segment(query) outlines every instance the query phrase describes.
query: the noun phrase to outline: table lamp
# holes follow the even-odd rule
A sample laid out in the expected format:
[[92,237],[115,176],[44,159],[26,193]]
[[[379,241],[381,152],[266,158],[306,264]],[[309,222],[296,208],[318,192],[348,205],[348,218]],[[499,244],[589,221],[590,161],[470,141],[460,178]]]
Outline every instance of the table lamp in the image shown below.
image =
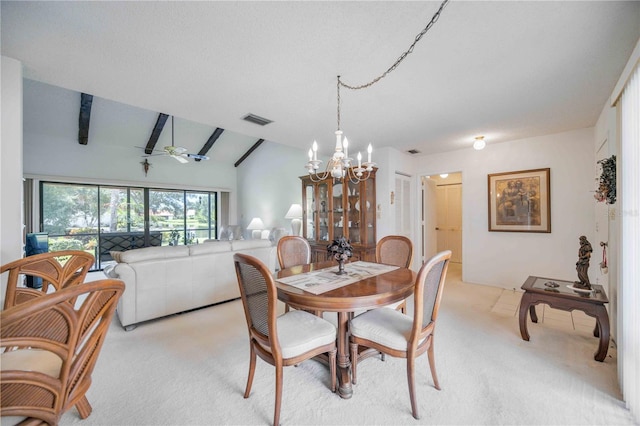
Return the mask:
[[296,236],[300,235],[302,213],[302,208],[300,204],[292,204],[289,209],[285,216],[285,219],[292,219],[291,223],[292,231],[292,235]]
[[253,218],[247,227],[247,230],[251,230],[252,232],[252,238],[255,239],[260,239],[261,237],[261,230],[265,228],[265,226],[261,219],[256,217],[257,218]]

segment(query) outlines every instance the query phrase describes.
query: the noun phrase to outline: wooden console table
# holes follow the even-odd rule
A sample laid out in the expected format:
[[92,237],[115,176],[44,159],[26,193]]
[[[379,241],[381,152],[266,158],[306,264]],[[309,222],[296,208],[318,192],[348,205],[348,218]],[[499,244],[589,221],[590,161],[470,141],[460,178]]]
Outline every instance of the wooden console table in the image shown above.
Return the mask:
[[[530,337],[527,328],[527,312],[529,312],[533,323],[537,323],[537,317],[534,305],[541,303],[548,304],[550,307],[566,311],[579,310],[592,317],[596,317],[596,325],[593,333],[595,337],[599,337],[599,344],[598,349],[594,356],[595,360],[602,362],[605,358],[608,350],[610,335],[609,317],[604,304],[609,302],[602,286],[591,284],[596,293],[580,293],[567,287],[572,286],[572,282],[534,276],[529,276],[521,288],[525,291],[521,300],[519,312],[519,323],[521,335],[524,340],[529,341]],[[558,286],[553,286],[554,282]]]

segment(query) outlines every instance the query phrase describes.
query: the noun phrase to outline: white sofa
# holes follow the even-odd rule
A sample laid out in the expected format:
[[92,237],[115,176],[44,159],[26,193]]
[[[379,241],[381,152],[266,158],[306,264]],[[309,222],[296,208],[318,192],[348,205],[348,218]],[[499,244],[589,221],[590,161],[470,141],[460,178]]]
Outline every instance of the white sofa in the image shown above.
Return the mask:
[[274,272],[277,264],[276,247],[268,240],[234,240],[230,241],[209,241],[199,245],[150,247],[121,252],[111,252],[117,263],[103,272],[109,277],[124,280],[126,287],[117,307],[117,315],[123,327],[127,330],[134,328],[137,323],[213,304],[236,299],[240,296],[233,260],[234,253],[244,253],[258,258]]

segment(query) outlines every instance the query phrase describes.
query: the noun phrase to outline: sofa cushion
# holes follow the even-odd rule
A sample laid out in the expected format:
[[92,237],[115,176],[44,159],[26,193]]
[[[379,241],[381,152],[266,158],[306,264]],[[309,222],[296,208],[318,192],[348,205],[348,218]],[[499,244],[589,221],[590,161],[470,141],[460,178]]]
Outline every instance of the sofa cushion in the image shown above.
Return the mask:
[[272,246],[272,242],[268,240],[256,239],[254,240],[235,240],[231,241],[232,250],[235,251],[252,249],[257,248],[268,247]]
[[46,350],[28,348],[5,352],[1,356],[1,361],[0,366],[3,371],[15,370],[24,371],[34,371],[43,373],[55,378],[59,377],[62,364],[62,359],[54,353]]
[[132,263],[150,260],[183,257],[189,256],[189,246],[163,246],[161,247],[150,247],[131,250],[121,253],[120,258],[120,263]]
[[227,252],[231,250],[231,243],[228,241],[219,241],[211,240],[213,241],[208,241],[204,244],[200,244],[194,245],[189,246],[190,255],[199,255],[213,253]]

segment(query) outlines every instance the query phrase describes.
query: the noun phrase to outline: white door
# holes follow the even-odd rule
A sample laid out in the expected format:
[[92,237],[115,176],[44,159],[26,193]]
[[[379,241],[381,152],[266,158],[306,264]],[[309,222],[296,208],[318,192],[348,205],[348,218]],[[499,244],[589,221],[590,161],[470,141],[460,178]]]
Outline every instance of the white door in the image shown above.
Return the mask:
[[395,193],[394,197],[395,211],[395,222],[396,234],[405,236],[410,239],[412,238],[411,227],[411,211],[412,207],[411,198],[411,178],[408,176],[396,173],[395,180]]
[[437,187],[437,248],[438,252],[445,250],[452,250],[451,262],[462,263],[462,184],[446,184]]
[[422,177],[423,201],[423,206],[422,210],[423,244],[422,263],[437,253],[437,233],[436,229],[437,225],[437,201],[437,189],[436,182],[432,179]]

